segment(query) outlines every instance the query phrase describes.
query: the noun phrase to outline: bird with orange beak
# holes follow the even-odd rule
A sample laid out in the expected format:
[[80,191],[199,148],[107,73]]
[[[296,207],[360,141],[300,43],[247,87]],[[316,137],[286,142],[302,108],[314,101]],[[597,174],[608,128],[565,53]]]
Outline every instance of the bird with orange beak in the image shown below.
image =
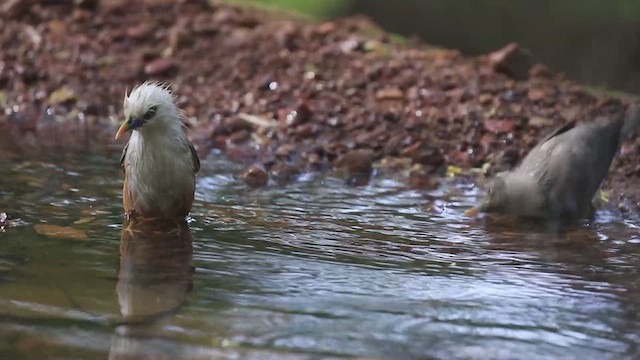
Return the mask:
[[152,82],[145,82],[134,89],[129,95],[124,97],[124,111],[125,119],[115,135],[116,140],[131,130],[131,136],[122,153],[121,162],[124,172],[123,199],[124,210],[127,218],[135,217],[169,219],[183,218],[188,215],[193,203],[195,188],[195,176],[200,167],[200,161],[192,144],[185,135],[181,119],[182,113],[177,107],[173,96],[167,86]]

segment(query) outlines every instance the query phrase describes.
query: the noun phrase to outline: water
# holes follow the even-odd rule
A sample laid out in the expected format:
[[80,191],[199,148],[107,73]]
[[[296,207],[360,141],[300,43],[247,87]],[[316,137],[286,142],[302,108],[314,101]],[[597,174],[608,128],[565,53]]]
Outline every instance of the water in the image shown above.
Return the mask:
[[[0,234],[0,359],[208,359],[213,358],[280,359],[359,358],[428,359],[632,359],[640,357],[640,241],[637,216],[600,211],[596,221],[555,236],[543,225],[465,219],[462,215],[480,196],[474,188],[451,181],[434,191],[414,191],[395,181],[376,177],[365,187],[347,187],[341,179],[312,174],[289,186],[249,190],[233,176],[242,168],[212,155],[204,163],[198,179],[197,197],[190,223],[145,227],[123,224],[120,200],[121,177],[117,155],[52,154],[33,160],[11,156],[0,159],[0,209],[14,216],[13,225]],[[85,231],[86,240],[59,239],[37,234],[33,225],[44,222]]]

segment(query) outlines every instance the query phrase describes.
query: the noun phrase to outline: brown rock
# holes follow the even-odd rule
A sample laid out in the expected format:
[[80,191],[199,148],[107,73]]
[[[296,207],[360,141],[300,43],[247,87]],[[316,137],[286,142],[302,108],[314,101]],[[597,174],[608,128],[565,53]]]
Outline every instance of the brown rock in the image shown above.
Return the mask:
[[438,167],[444,163],[444,158],[440,149],[434,146],[419,141],[411,145],[405,147],[400,151],[400,155],[404,157],[408,157],[412,159],[415,163],[419,164],[428,165],[434,167]]
[[247,184],[252,187],[260,187],[265,186],[268,182],[268,175],[266,171],[261,167],[257,165],[253,165],[245,170],[239,177]]
[[68,25],[66,22],[59,20],[51,20],[47,25],[48,28],[51,34],[56,38],[60,38],[66,36],[68,33]]
[[165,58],[158,58],[146,64],[144,68],[144,74],[151,76],[164,75],[177,70],[177,66],[172,60]]
[[148,27],[145,23],[141,23],[138,25],[127,29],[126,32],[127,37],[134,39],[139,40],[146,38],[149,34],[150,32]]
[[296,177],[300,174],[300,170],[296,167],[292,165],[283,163],[277,163],[269,169],[269,174],[271,178],[279,184],[283,184],[288,183],[294,181]]
[[297,147],[293,144],[283,144],[276,149],[275,154],[278,156],[287,158],[295,149]]
[[285,120],[280,124],[284,127],[295,127],[302,124],[307,122],[311,117],[312,113],[306,103],[302,103],[296,107],[296,109],[288,113],[282,120]]
[[527,95],[530,101],[538,101],[543,99],[547,95],[546,94],[545,90],[538,88],[533,88],[529,90]]
[[331,22],[326,22],[316,27],[315,30],[316,33],[322,35],[326,35],[334,31],[335,31],[336,27],[335,23]]
[[375,95],[377,100],[399,100],[403,98],[404,97],[404,93],[398,88],[388,88],[386,89],[378,90]]
[[525,80],[528,76],[528,72],[532,64],[531,55],[529,51],[520,47],[517,43],[510,43],[503,48],[488,55],[489,62],[495,71],[506,75],[517,80]]
[[553,125],[556,123],[551,119],[547,118],[538,116],[532,116],[529,120],[528,125],[534,127],[539,128],[548,127]]
[[334,162],[334,167],[342,169],[346,171],[349,175],[360,174],[367,174],[371,172],[373,159],[373,155],[371,151],[360,149],[356,149],[358,150],[353,150],[338,158]]
[[241,143],[247,141],[250,137],[250,133],[248,130],[244,129],[243,130],[239,130],[231,134],[228,138],[228,140],[234,143]]
[[9,19],[19,19],[28,14],[32,5],[33,5],[37,2],[34,0],[5,0],[3,4],[0,7],[0,16]]
[[511,132],[514,126],[514,121],[511,119],[502,119],[498,120],[490,119],[486,119],[484,122],[484,128],[488,131],[494,133],[507,133]]
[[529,77],[532,78],[551,78],[553,74],[552,73],[547,66],[546,66],[542,64],[538,63],[534,65],[533,65],[529,71]]
[[419,189],[434,189],[438,187],[439,183],[434,173],[428,171],[425,167],[420,166],[411,170],[409,176],[409,183],[411,187]]

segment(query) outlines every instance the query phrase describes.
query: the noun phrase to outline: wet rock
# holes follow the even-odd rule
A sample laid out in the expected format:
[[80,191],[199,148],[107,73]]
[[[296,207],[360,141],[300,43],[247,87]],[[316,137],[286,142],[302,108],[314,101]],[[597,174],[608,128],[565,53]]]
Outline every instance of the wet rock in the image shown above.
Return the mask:
[[367,174],[371,172],[372,168],[373,159],[373,155],[371,151],[358,149],[359,150],[353,150],[345,154],[334,161],[334,167],[345,170],[349,175],[360,174]]
[[488,55],[489,62],[495,71],[501,73],[505,74],[517,80],[523,80],[527,78],[529,70],[532,65],[531,55],[529,51],[520,47],[517,43],[510,43],[501,49]]
[[61,239],[80,240],[84,240],[88,239],[88,235],[84,231],[70,227],[61,226],[50,224],[34,224],[34,230],[39,234],[51,238]]
[[436,168],[440,166],[444,163],[444,158],[440,149],[436,147],[420,141],[413,144],[405,147],[400,151],[400,155],[404,157],[408,157],[412,159],[415,163],[420,164],[427,165]]
[[239,177],[248,185],[252,187],[260,187],[265,186],[268,182],[269,177],[266,171],[261,167],[257,165],[253,165],[244,171]]
[[301,173],[299,168],[295,166],[289,164],[283,163],[277,163],[269,169],[269,174],[272,179],[277,183],[281,185],[284,184],[289,183],[295,180],[297,176]]
[[421,189],[433,189],[438,188],[439,182],[435,174],[424,167],[420,166],[411,170],[409,174],[409,183],[412,188]]
[[144,73],[147,75],[152,76],[165,75],[174,71],[177,70],[177,65],[170,59],[164,58],[160,58],[147,63],[144,67]]

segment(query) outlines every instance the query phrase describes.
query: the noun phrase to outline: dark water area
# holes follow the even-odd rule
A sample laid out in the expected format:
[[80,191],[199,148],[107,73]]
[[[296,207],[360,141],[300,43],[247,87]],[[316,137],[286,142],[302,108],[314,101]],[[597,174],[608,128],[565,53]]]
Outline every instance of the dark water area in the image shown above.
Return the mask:
[[[0,210],[11,217],[0,233],[0,359],[193,359],[228,358],[263,359],[373,358],[510,359],[634,359],[640,357],[640,241],[637,216],[599,211],[595,220],[555,234],[543,225],[466,218],[461,214],[476,202],[480,194],[474,187],[451,180],[432,191],[415,191],[394,180],[375,176],[369,184],[360,187],[346,186],[343,179],[309,173],[287,187],[272,186],[251,190],[234,176],[243,168],[214,154],[204,159],[190,222],[151,225],[124,223],[121,212],[121,178],[117,154],[53,152],[28,158],[9,155],[0,159]],[[41,224],[60,226],[57,233]]]
[[640,93],[640,2],[619,0],[524,1],[501,0],[491,1],[457,0],[408,0],[399,2],[380,0],[350,0],[339,11],[340,15],[365,14],[387,30],[407,36],[416,36],[431,44],[462,50],[464,54],[473,56],[488,53],[514,41],[531,51],[534,61],[543,63],[556,72],[564,73],[566,77],[584,84]]

